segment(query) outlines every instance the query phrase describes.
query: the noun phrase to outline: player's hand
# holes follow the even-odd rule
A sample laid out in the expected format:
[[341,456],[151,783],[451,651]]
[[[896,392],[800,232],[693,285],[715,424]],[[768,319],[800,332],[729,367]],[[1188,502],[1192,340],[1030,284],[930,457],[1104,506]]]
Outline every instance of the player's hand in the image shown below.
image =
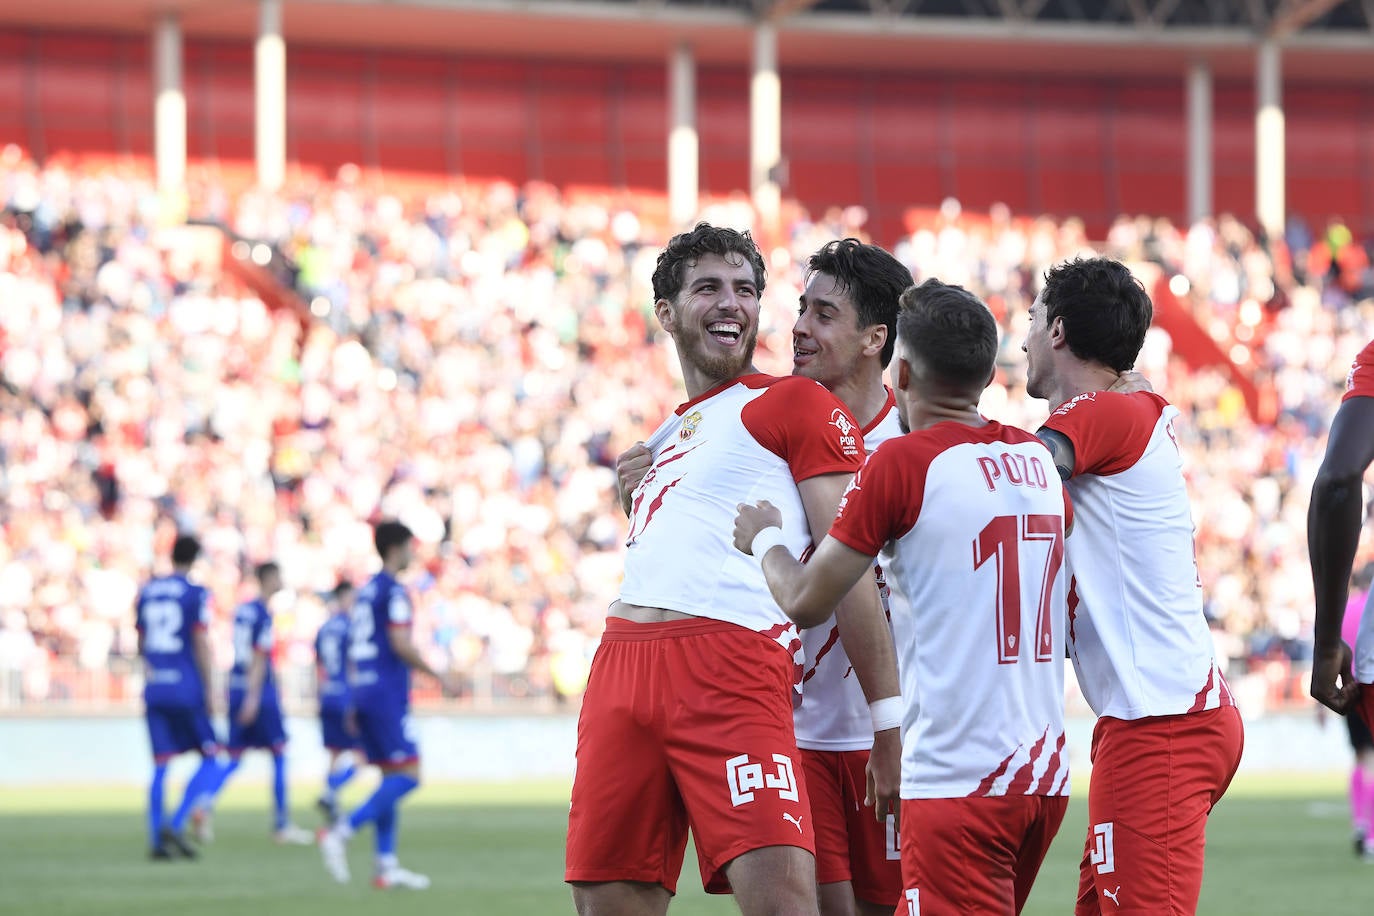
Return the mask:
[[1154,390],[1147,378],[1142,374],[1134,370],[1127,370],[1119,374],[1115,382],[1106,389],[1110,392],[1127,394],[1141,392],[1153,392]]
[[734,544],[736,548],[747,555],[752,555],[751,547],[755,536],[763,529],[769,527],[782,527],[782,516],[780,510],[764,499],[756,505],[738,504],[734,530]]
[[621,506],[627,517],[630,515],[632,494],[651,468],[653,455],[644,442],[640,441],[619,455],[616,461],[617,483]]
[[251,697],[245,697],[236,719],[239,725],[245,726],[250,726],[257,719],[259,708],[259,699]]
[[865,804],[873,807],[875,819],[882,823],[888,814],[893,814],[895,826],[900,830],[900,790],[901,744],[900,728],[895,727],[875,733],[873,746],[866,769],[866,788]]
[[1333,648],[1315,647],[1314,651],[1310,689],[1311,696],[1327,708],[1344,715],[1352,709],[1357,698],[1359,688],[1354,676],[1352,666],[1352,650],[1346,642],[1340,641]]

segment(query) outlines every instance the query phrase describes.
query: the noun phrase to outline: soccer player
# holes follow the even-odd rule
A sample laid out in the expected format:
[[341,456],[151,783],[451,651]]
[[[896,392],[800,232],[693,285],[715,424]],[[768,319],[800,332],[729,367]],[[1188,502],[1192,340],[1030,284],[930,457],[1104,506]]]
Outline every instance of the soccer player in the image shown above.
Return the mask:
[[[593,664],[579,722],[577,765],[570,812],[565,876],[580,914],[657,914],[666,911],[680,871],[690,822],[704,885],[713,892],[732,890],[744,915],[817,912],[813,828],[792,725],[792,697],[803,663],[796,630],[771,600],[759,569],[731,549],[727,529],[740,500],[766,498],[778,503],[793,529],[792,545],[799,552],[822,536],[863,453],[858,424],[838,400],[812,379],[761,376],[751,366],[765,272],[762,257],[748,235],[703,224],[672,239],[659,257],[653,280],[656,316],[676,345],[688,398],[649,439],[650,468],[632,492],[621,494],[631,519],[625,577]],[[839,609],[846,642],[866,696],[876,702],[898,694],[890,639],[872,579],[858,584]],[[896,724],[875,736],[872,796],[884,812],[895,788]]]
[[1084,697],[1099,717],[1093,736],[1088,835],[1081,865],[1077,913],[1194,913],[1202,882],[1207,818],[1237,770],[1243,746],[1242,720],[1215,657],[1195,561],[1191,512],[1173,424],[1179,412],[1154,392],[1119,393],[1106,391],[1135,361],[1151,321],[1153,307],[1143,287],[1122,263],[1102,258],[1069,261],[1051,269],[1033,305],[1024,349],[1028,359],[1027,392],[1056,407],[1039,432],[1072,498],[1078,525],[1066,552],[1070,649]]
[[347,680],[347,658],[350,615],[356,591],[348,580],[339,580],[330,597],[330,614],[317,633],[315,647],[322,742],[330,758],[325,791],[316,803],[330,827],[338,821],[337,793],[356,774],[357,768],[352,756],[358,741],[350,704]]
[[[274,562],[264,562],[254,568],[259,597],[241,604],[235,611],[233,630],[234,662],[229,675],[228,696],[229,717],[228,764],[215,795],[240,765],[243,752],[250,748],[270,750],[273,766],[273,838],[280,844],[310,845],[314,836],[290,822],[286,780],[285,744],[286,737],[271,657],[274,644],[271,612],[267,604],[283,588],[280,567]],[[209,817],[208,807],[203,817]]]
[[410,670],[419,671],[437,680],[447,695],[455,692],[446,677],[436,672],[423,658],[411,638],[413,611],[407,592],[396,577],[411,563],[413,533],[402,523],[387,520],[374,527],[374,543],[383,566],[360,590],[352,607],[348,633],[349,684],[360,740],[370,763],[382,768],[383,778],[377,789],[359,808],[320,835],[320,846],[325,868],[335,880],[343,884],[351,880],[345,845],[355,832],[370,822],[374,825],[375,859],[373,885],[379,888],[428,889],[430,878],[401,867],[396,852],[399,801],[419,785],[419,754],[409,714]]
[[734,545],[760,562],[775,600],[803,627],[825,619],[838,599],[881,558],[888,585],[902,681],[903,732],[901,850],[905,911],[924,916],[976,916],[1020,912],[1067,807],[1068,769],[1063,722],[1065,585],[1060,569],[1071,510],[1046,448],[1031,433],[982,418],[978,398],[993,376],[997,342],[996,323],[982,302],[962,288],[930,280],[902,295],[892,384],[906,435],[888,440],[869,457],[842,500],[833,526],[804,566],[786,548],[786,523],[772,504],[741,505],[734,530]]
[[[877,818],[864,809],[865,774],[874,735],[871,715],[862,689],[854,678],[834,614],[823,623],[800,631],[805,657],[803,703],[793,712],[796,739],[805,772],[816,836],[816,864],[821,916],[890,916],[903,894],[895,814]],[[867,454],[902,432],[896,401],[882,378],[897,343],[898,299],[913,282],[909,270],[882,248],[850,239],[829,242],[810,257],[797,320],[793,326],[794,374],[816,380],[837,396],[858,421]],[[887,592],[880,565],[876,567],[881,595]]]
[[[1308,513],[1308,542],[1315,597],[1314,653],[1310,692],[1315,699],[1340,714],[1357,713],[1368,729],[1374,727],[1374,629],[1374,597],[1370,598],[1360,621],[1353,659],[1350,644],[1342,638],[1342,619],[1346,609],[1351,572],[1361,533],[1363,476],[1374,461],[1374,340],[1360,352],[1349,374],[1346,392],[1331,424],[1325,456],[1313,486]],[[1367,837],[1357,837],[1357,849],[1363,854],[1374,854]],[[1364,778],[1365,808],[1369,806],[1374,787]],[[1363,761],[1358,761],[1352,780],[1352,803],[1355,782],[1361,779]]]
[[[902,883],[895,813],[876,818],[864,808],[867,764],[874,737],[871,714],[863,692],[852,673],[834,614],[824,624],[800,631],[805,658],[803,701],[794,711],[794,728],[810,799],[816,842],[816,866],[821,916],[890,916],[902,895]],[[829,242],[808,259],[806,281],[793,330],[794,374],[816,380],[839,397],[858,422],[867,453],[901,432],[898,410],[882,376],[895,348],[898,298],[913,283],[910,272],[884,249],[850,239]],[[648,469],[648,452],[639,445],[618,462],[622,492],[631,492]],[[882,596],[886,590],[879,567],[875,567]]]
[[[145,713],[155,765],[149,793],[149,834],[151,858],[165,860],[177,855],[192,859],[197,854],[182,835],[196,802],[219,781],[220,768],[216,759],[220,748],[209,717],[210,652],[206,632],[208,621],[208,592],[204,587],[190,582],[188,576],[201,550],[198,541],[187,533],[175,538],[171,556],[173,573],[150,580],[139,593],[136,606],[137,645],[145,666]],[[201,753],[201,764],[186,786],[182,801],[169,824],[164,822],[164,785],[168,761],[175,755],[192,749]]]

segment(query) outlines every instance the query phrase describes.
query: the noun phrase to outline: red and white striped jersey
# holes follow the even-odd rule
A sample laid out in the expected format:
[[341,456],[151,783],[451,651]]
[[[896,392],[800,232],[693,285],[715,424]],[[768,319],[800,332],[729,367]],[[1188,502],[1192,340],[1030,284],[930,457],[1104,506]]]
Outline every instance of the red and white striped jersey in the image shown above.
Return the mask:
[[[798,748],[842,751],[870,749],[873,742],[872,722],[866,699],[851,667],[833,614],[824,624],[800,631],[805,657],[802,704],[794,711],[794,723]],[[902,435],[894,396],[889,389],[887,402],[863,432],[865,450],[871,455],[884,441]],[[887,588],[880,564],[875,567],[884,610],[888,611]]]
[[948,422],[885,442],[867,461],[842,501],[830,535],[860,552],[879,555],[891,590],[891,614],[904,698],[902,798],[933,798],[1068,794],[1069,781],[1063,721],[1064,694],[1065,578],[1062,571],[1065,526],[1073,514],[1047,448],[1029,432],[993,422],[979,428]]
[[1055,409],[1044,426],[1070,438],[1075,450],[1074,475],[1067,484],[1078,520],[1068,545],[1070,647],[1083,695],[1097,714],[1127,720],[1200,711],[1235,704],[1214,657],[1214,643],[1203,613],[1203,596],[1195,558],[1192,517],[1173,422],[1179,412],[1155,393],[1087,392]]
[[653,456],[652,466],[632,495],[625,573],[620,593],[621,601],[724,621],[765,633],[793,654],[799,681],[801,670],[801,644],[795,627],[775,603],[757,561],[733,548],[732,532],[738,503],[768,500],[781,510],[789,549],[799,556],[811,545],[810,529],[796,483],[815,476],[856,471],[864,455],[859,428],[843,404],[818,382],[803,378],[752,374],[727,382],[678,407],[646,443]]

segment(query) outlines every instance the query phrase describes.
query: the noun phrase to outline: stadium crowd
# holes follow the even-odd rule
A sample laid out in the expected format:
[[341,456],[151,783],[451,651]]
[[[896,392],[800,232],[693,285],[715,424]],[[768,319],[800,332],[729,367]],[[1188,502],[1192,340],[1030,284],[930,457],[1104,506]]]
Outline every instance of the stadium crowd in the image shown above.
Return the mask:
[[[276,558],[288,587],[274,606],[286,703],[313,689],[311,644],[334,581],[371,573],[371,518],[397,516],[418,534],[421,564],[411,578],[419,643],[433,665],[461,673],[471,698],[578,695],[621,569],[624,521],[615,500],[613,460],[680,400],[681,382],[652,316],[648,276],[669,229],[640,198],[572,198],[544,185],[466,184],[394,192],[347,167],[331,180],[299,178],[280,193],[234,192],[210,179],[193,182],[185,211],[276,247],[298,267],[297,286],[318,320],[273,310],[183,234],[145,172],[41,167],[11,147],[0,161],[0,640],[0,702],[135,698],[121,676],[136,669],[133,597],[181,528],[198,532],[206,551],[198,574],[214,593],[217,667],[229,666],[228,619],[255,562]],[[966,285],[989,303],[1003,328],[1000,383],[989,388],[984,413],[1034,428],[1045,409],[1025,396],[1022,339],[1039,276],[1054,262],[1091,249],[1128,261],[1147,284],[1162,277],[1200,325],[1265,391],[1257,422],[1225,374],[1185,366],[1162,331],[1152,331],[1140,369],[1189,419],[1179,432],[1194,501],[1199,567],[1218,644],[1246,712],[1304,697],[1313,605],[1305,549],[1306,500],[1346,369],[1374,332],[1374,279],[1365,247],[1334,219],[1315,236],[1300,220],[1269,246],[1232,218],[1180,227],[1161,219],[1121,218],[1095,246],[1079,221],[966,212],[949,200],[939,210],[916,214],[893,250],[915,275]],[[762,371],[790,372],[790,331],[806,256],[831,238],[865,234],[866,214],[853,206],[812,218],[794,206],[782,234],[765,242],[771,263],[757,360]],[[748,204],[724,200],[707,206],[703,218],[736,226],[753,222]]]

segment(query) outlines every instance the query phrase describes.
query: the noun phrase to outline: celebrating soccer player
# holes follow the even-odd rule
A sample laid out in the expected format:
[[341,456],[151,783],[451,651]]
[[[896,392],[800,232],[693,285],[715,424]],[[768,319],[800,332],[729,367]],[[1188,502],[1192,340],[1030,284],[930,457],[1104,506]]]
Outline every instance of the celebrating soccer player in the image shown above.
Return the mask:
[[1061,569],[1069,504],[1044,446],[1029,432],[987,420],[977,412],[980,395],[993,376],[997,342],[996,322],[981,301],[961,288],[930,280],[902,294],[892,383],[904,428],[912,432],[887,441],[870,456],[845,495],[830,532],[804,566],[786,549],[787,523],[772,504],[741,505],[734,530],[734,546],[760,560],[774,598],[802,626],[824,619],[837,600],[881,557],[890,593],[904,698],[896,704],[903,728],[901,851],[904,898],[911,913],[933,916],[1020,912],[1067,807],[1068,771],[1063,722],[1065,584]]
[[1121,393],[1106,391],[1134,363],[1152,318],[1152,305],[1144,289],[1123,264],[1104,258],[1070,260],[1051,269],[1032,308],[1024,349],[1028,358],[1027,392],[1056,406],[1040,433],[1074,502],[1077,526],[1068,548],[1070,648],[1082,693],[1099,718],[1093,734],[1088,836],[1081,864],[1077,916],[1101,913],[1105,899],[1113,912],[1192,914],[1196,908],[1202,882],[1207,818],[1237,770],[1243,745],[1243,724],[1214,655],[1213,641],[1203,614],[1202,590],[1194,553],[1192,517],[1173,424],[1179,412],[1154,392]]
[[[581,913],[662,913],[676,886],[690,822],[707,890],[731,890],[745,915],[816,911],[813,826],[793,731],[791,699],[803,662],[796,630],[773,603],[759,569],[732,550],[726,531],[739,500],[765,498],[779,503],[794,532],[791,541],[798,552],[823,536],[844,488],[863,456],[859,425],[838,400],[813,380],[762,376],[752,366],[764,277],[762,256],[746,234],[703,224],[673,239],[660,255],[653,279],[656,316],[676,344],[689,400],[662,424],[646,445],[648,469],[632,492],[621,493],[631,521],[625,577],[593,666],[579,722],[578,761],[569,820],[566,877]],[[897,695],[896,663],[872,579],[857,584],[840,609],[852,660],[866,696],[875,701]],[[894,786],[877,749],[877,805],[884,811]],[[895,724],[880,739],[894,746]]]

